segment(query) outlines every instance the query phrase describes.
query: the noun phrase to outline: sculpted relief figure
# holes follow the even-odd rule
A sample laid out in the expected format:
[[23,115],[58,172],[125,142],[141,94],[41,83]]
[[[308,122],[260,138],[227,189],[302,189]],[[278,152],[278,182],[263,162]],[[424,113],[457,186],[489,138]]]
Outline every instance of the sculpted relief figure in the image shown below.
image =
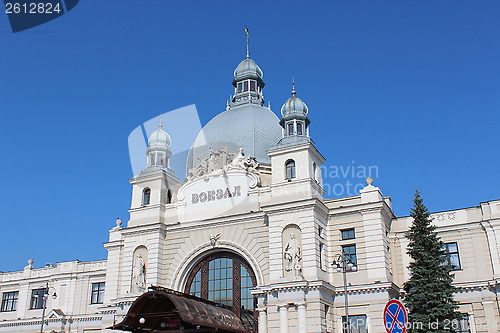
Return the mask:
[[198,158],[199,163],[194,167],[190,169],[189,170],[189,174],[187,177],[188,180],[190,180],[201,177],[207,174],[208,172],[208,159],[199,157]]
[[285,269],[286,272],[294,272],[297,277],[301,270],[301,250],[294,233],[290,233],[290,238],[284,249]]
[[144,260],[141,254],[139,254],[134,261],[133,265],[132,276],[132,292],[141,292],[145,290],[146,286],[146,269]]

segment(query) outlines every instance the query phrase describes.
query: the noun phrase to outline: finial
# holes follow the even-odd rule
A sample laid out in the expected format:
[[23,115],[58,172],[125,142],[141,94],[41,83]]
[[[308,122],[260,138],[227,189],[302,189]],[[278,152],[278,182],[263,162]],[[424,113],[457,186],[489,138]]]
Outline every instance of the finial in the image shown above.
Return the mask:
[[294,77],[292,79],[292,95],[295,96],[296,94],[295,86]]
[[246,39],[246,59],[250,59],[249,42],[249,31],[248,26],[245,27]]
[[121,227],[122,223],[122,221],[119,217],[118,219],[117,217],[116,224],[117,227]]
[[372,177],[367,177],[366,180],[365,179],[367,185],[372,185],[374,180],[373,179]]
[[163,126],[162,121],[162,113],[160,116],[159,127],[159,129],[162,129]]

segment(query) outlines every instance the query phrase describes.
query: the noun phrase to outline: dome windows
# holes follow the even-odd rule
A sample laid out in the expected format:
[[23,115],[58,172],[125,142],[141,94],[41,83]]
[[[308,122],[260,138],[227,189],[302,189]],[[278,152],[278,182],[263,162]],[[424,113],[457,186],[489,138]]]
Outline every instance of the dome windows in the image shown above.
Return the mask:
[[255,92],[260,92],[260,88],[255,80],[245,80],[237,83],[236,94],[250,91]]
[[302,123],[298,122],[296,124],[296,134],[299,135],[303,135],[303,128]]
[[306,125],[304,121],[302,120],[294,120],[296,119],[289,121],[286,122],[286,131],[285,135],[288,136],[303,136],[307,134],[306,131]]

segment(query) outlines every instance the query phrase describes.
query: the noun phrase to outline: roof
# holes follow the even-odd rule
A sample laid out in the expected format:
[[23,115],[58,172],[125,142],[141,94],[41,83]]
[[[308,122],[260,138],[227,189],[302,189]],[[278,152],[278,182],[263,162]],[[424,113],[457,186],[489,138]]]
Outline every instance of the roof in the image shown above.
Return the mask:
[[227,332],[248,333],[249,331],[243,325],[239,317],[234,313],[228,309],[218,306],[212,302],[164,288],[153,287],[155,290],[146,293],[138,297],[131,306],[124,320],[120,323],[109,328],[112,329],[130,331],[143,330],[148,331],[163,332],[174,332],[175,327],[183,326],[187,328],[191,326],[195,327],[216,329],[222,333]]
[[282,129],[279,123],[279,119],[270,109],[260,106],[252,104],[245,104],[245,105],[232,108],[219,114],[207,123],[199,133],[189,152],[186,165],[188,170],[199,163],[199,158],[207,158],[210,154],[210,147],[214,150],[223,150],[227,148],[229,153],[234,154],[238,154],[240,146],[243,148],[245,156],[254,157],[261,163],[270,163],[270,159],[266,152],[268,150],[275,146],[282,137]]

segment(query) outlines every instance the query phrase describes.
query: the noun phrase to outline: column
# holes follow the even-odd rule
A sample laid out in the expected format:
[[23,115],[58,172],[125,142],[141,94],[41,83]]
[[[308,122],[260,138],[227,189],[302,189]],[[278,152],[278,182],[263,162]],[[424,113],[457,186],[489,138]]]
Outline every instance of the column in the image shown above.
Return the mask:
[[265,308],[257,308],[258,314],[258,333],[267,333],[267,309]]
[[278,306],[280,318],[280,333],[288,333],[288,304],[282,304]]
[[298,323],[298,333],[306,333],[307,331],[307,313],[306,304],[304,303],[299,303],[298,305],[297,303]]

